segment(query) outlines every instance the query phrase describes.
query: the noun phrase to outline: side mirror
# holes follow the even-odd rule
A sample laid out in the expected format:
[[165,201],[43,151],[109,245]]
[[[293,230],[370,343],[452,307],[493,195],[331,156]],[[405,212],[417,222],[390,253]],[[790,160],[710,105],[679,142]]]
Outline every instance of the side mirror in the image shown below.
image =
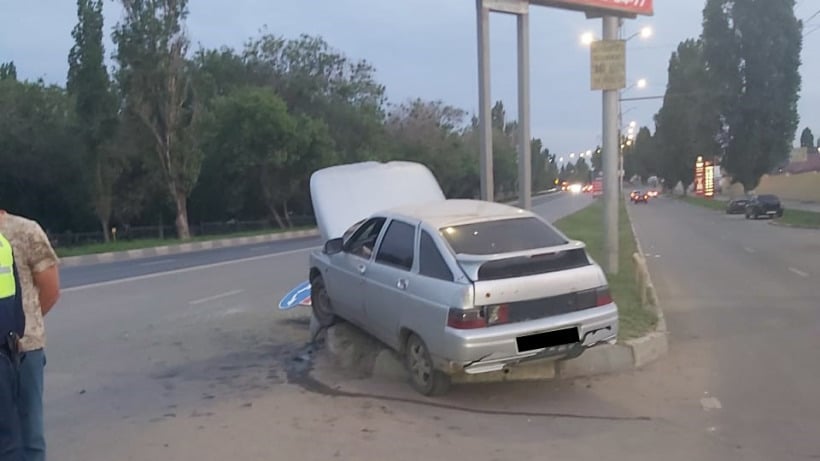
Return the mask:
[[323,252],[326,254],[331,255],[341,252],[343,248],[343,238],[336,238],[326,241]]

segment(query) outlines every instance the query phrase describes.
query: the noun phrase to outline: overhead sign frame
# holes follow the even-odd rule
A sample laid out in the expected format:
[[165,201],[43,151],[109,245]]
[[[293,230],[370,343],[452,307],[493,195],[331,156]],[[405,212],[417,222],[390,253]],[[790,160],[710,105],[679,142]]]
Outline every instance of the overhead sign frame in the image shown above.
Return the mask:
[[654,0],[529,0],[529,4],[585,12],[588,18],[592,18],[601,17],[607,15],[613,15],[621,17],[634,18],[639,15],[650,16],[654,15]]

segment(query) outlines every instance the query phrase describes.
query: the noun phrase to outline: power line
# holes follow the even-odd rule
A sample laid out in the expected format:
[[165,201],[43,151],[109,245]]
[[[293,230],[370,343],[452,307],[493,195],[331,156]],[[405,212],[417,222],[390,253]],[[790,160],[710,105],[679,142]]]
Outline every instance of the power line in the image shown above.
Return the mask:
[[806,24],[819,15],[820,15],[820,10],[819,10],[813,14],[803,22]]

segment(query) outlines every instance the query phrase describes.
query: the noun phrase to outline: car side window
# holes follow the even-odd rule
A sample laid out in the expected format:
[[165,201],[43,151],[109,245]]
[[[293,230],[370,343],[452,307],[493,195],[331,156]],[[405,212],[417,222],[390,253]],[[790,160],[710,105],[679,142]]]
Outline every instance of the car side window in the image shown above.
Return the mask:
[[393,220],[389,225],[383,239],[378,253],[376,257],[376,262],[385,264],[408,270],[412,268],[414,259],[415,227],[407,223],[401,221]]
[[373,218],[361,225],[345,244],[344,251],[348,253],[353,254],[366,259],[370,259],[378,237],[387,218]]
[[420,239],[419,258],[419,272],[421,275],[447,281],[453,281],[454,279],[451,271],[437,247],[433,239],[428,232],[422,231]]

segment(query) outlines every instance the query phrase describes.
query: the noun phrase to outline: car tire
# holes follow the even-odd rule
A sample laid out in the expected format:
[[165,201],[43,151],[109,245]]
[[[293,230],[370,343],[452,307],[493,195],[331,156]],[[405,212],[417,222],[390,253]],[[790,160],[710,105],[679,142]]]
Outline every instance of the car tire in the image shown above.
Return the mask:
[[433,362],[426,345],[417,334],[410,334],[407,340],[404,352],[406,368],[409,374],[412,387],[421,394],[427,396],[435,396],[445,394],[449,389],[451,382],[450,376],[434,368]]
[[332,304],[322,277],[319,276],[311,280],[311,304],[313,314],[321,327],[326,328],[336,323],[337,318],[332,309]]

